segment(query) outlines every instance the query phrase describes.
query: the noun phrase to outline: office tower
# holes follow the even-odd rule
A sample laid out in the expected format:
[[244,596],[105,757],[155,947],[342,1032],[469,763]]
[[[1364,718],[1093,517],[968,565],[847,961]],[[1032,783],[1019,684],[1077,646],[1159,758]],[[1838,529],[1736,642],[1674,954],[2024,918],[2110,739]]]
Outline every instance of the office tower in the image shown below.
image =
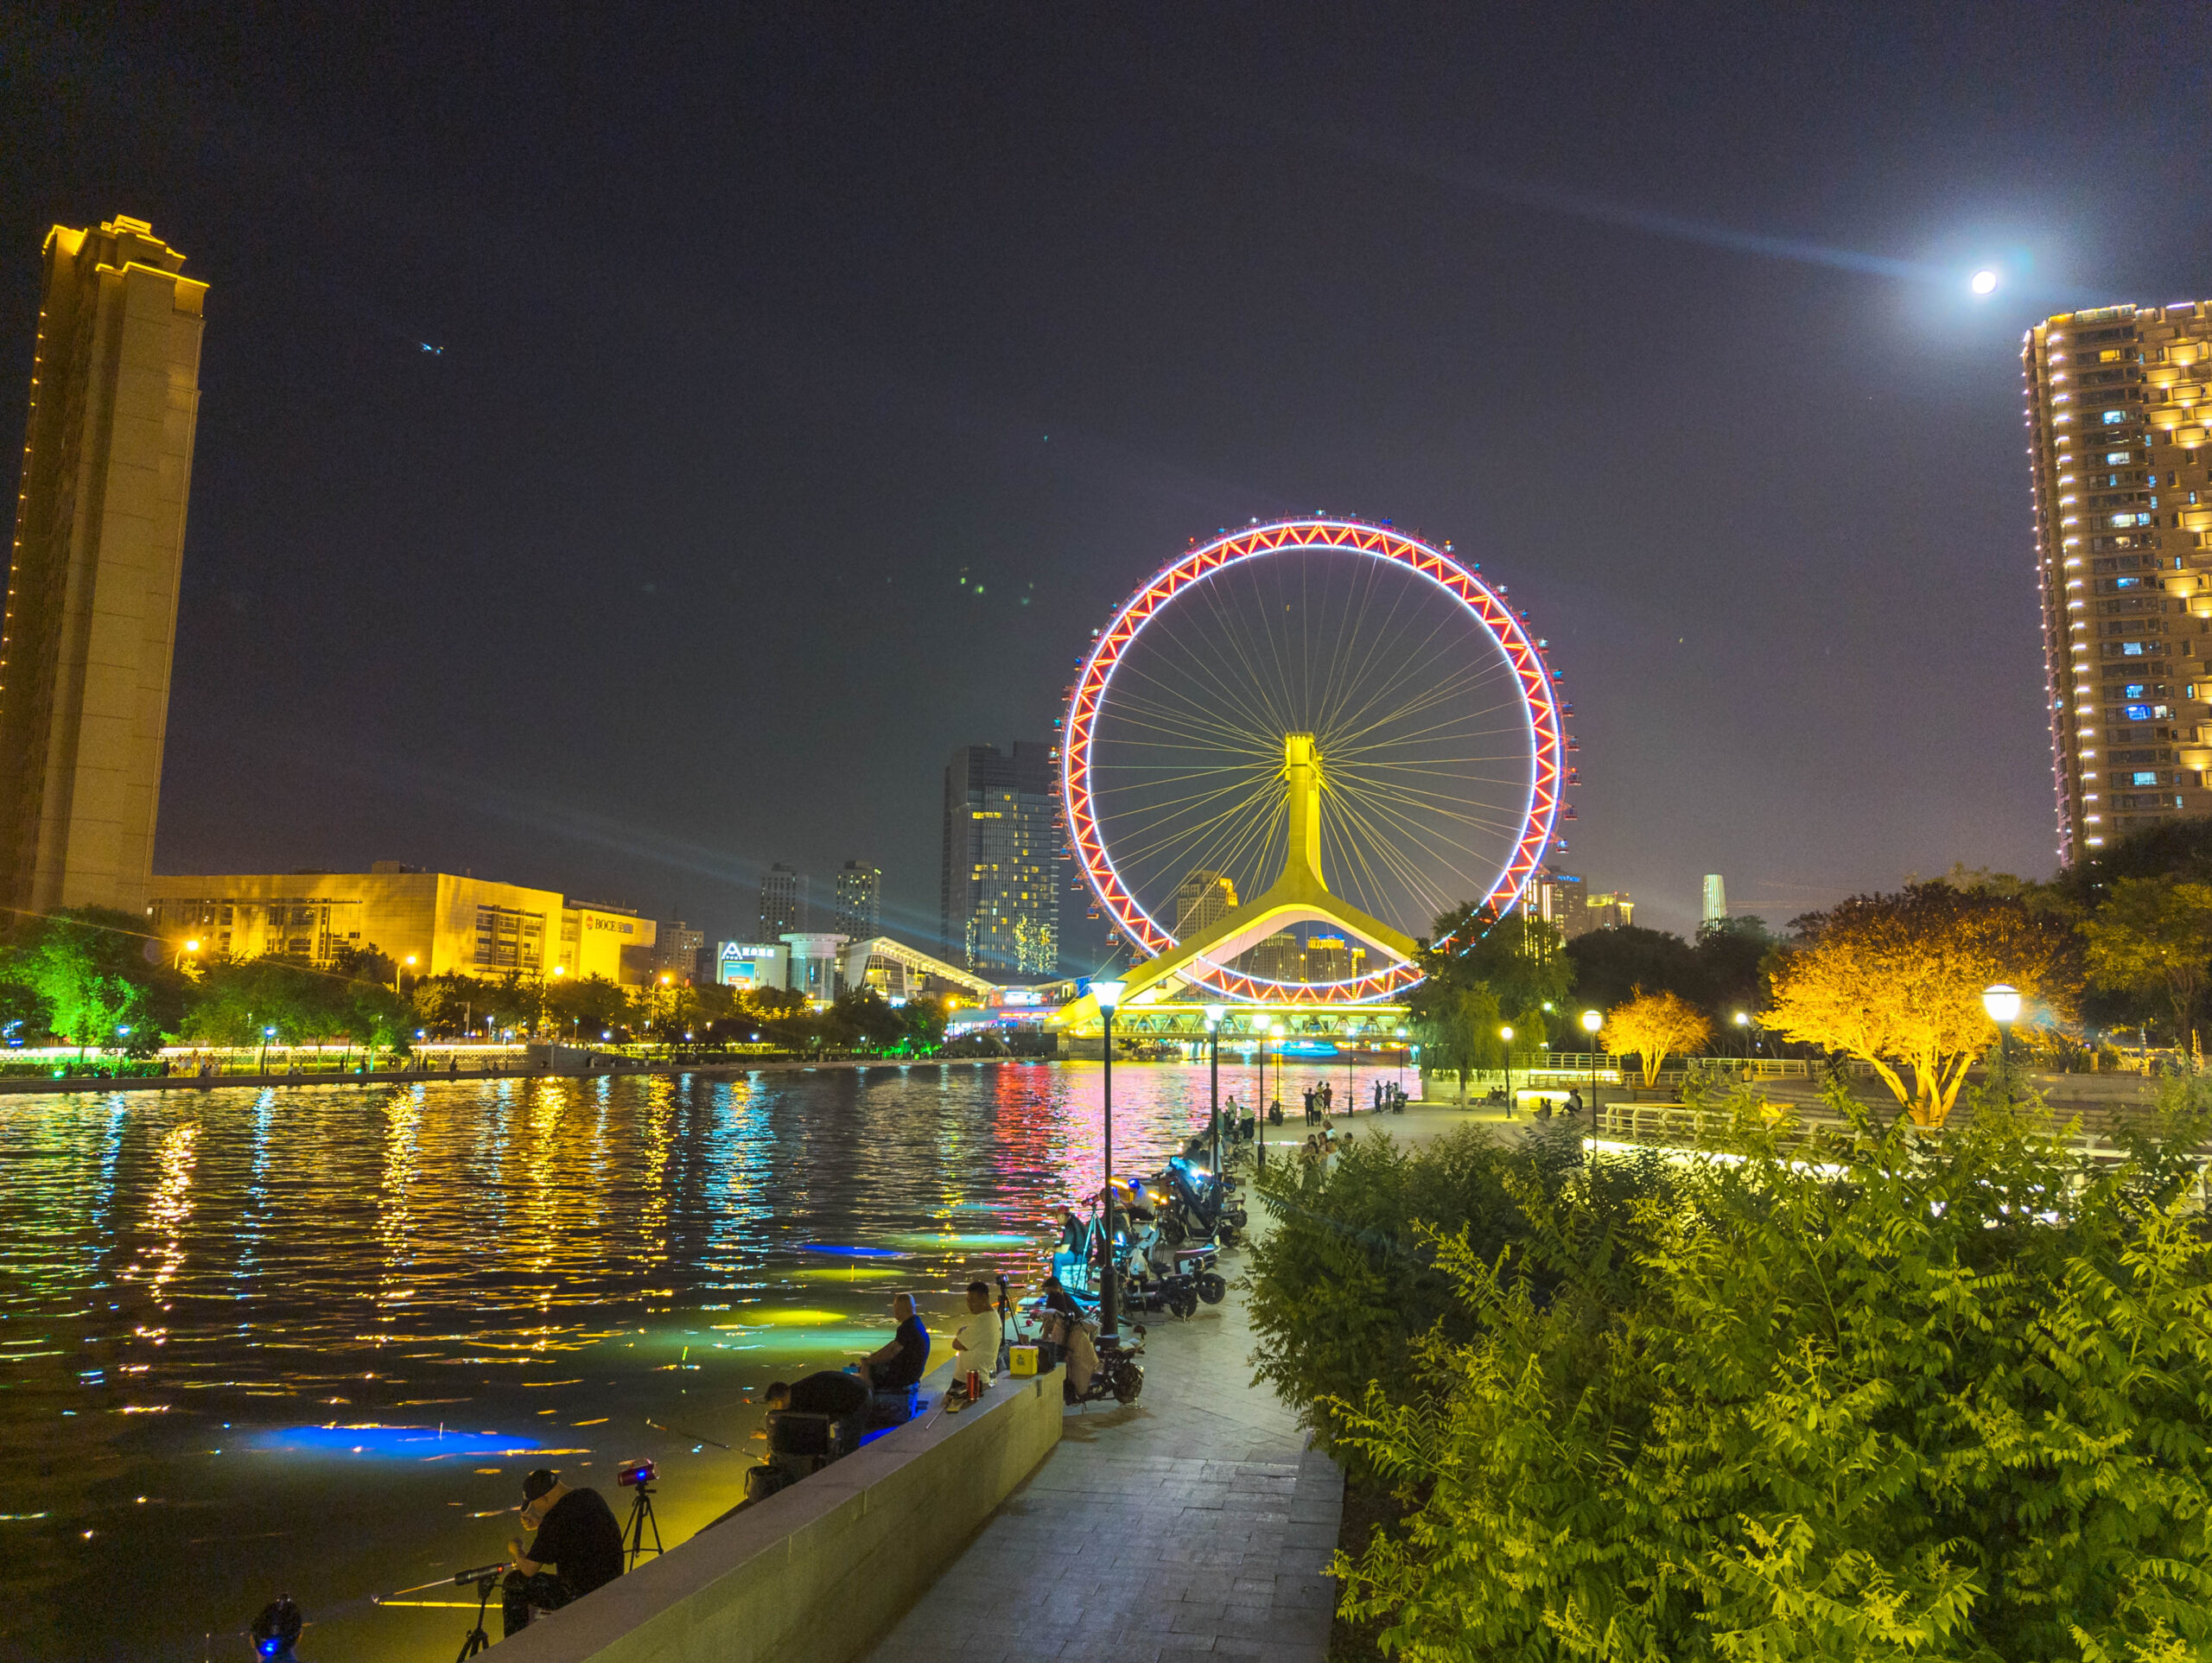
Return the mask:
[[1236,908],[1238,903],[1233,880],[1226,875],[1211,870],[1194,869],[1179,883],[1173,898],[1173,933],[1179,941],[1185,941],[1220,922]]
[[118,216],[93,232],[54,226],[45,242],[42,294],[4,629],[0,627],[0,904],[35,912],[89,904],[141,911],[150,877],[194,428],[205,284],[177,275],[185,257],[152,237],[146,223]]
[[1305,979],[1303,945],[1295,932],[1281,931],[1262,939],[1236,958],[1233,967],[1245,974],[1269,981],[1296,983]]
[[1304,945],[1304,979],[1312,984],[1348,980],[1353,974],[1353,955],[1350,942],[1342,935],[1315,933],[1308,936]]
[[1590,894],[1586,907],[1586,930],[1605,929],[1626,926],[1631,923],[1634,903],[1626,891]]
[[1058,971],[1059,936],[1058,897],[1065,882],[1066,854],[1057,783],[1057,751],[1049,745],[1016,740],[1009,756],[990,745],[963,746],[951,755],[944,777],[941,921],[948,957],[971,970],[1046,977]]
[[1703,877],[1702,903],[1700,919],[1702,925],[1725,922],[1728,919],[1723,874],[1709,873]]
[[2212,301],[2158,307],[2119,306],[2055,315],[2026,333],[2023,358],[2061,860],[2070,863],[2133,829],[2212,809],[2203,771],[2212,765],[2212,491],[2207,488],[2208,381],[2212,381]]
[[705,933],[678,920],[658,924],[653,968],[657,974],[670,974],[683,981],[703,980],[700,974],[700,957],[706,943]]
[[807,879],[794,868],[779,861],[771,867],[760,885],[759,941],[775,942],[786,933],[804,931],[807,927]]
[[880,934],[880,870],[849,860],[836,876],[835,931],[855,941],[869,939]]
[[1586,902],[1586,885],[1581,877],[1540,867],[1524,894],[1524,904],[1535,915],[1557,928],[1565,939],[1573,939],[1592,927]]

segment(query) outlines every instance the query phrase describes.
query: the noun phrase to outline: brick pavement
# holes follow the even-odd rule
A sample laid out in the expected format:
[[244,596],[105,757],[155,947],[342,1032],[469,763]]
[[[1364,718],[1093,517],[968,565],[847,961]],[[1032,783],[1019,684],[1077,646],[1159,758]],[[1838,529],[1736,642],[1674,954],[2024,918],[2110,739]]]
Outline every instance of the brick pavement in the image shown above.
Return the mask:
[[1111,1663],[1152,1663],[1205,1653],[1319,1662],[1326,1656],[1337,1585],[1321,1572],[1335,1545],[1342,1505],[1342,1476],[1326,1457],[1306,1449],[1306,1436],[1270,1390],[1252,1386],[1248,1358],[1255,1344],[1237,1292],[1185,1323],[1164,1317],[1147,1320],[1145,1390],[1134,1406],[1094,1405],[1067,1412],[1062,1442],[1034,1475],[1007,1501],[950,1569],[875,1647],[870,1663],[969,1663],[1083,1655]]

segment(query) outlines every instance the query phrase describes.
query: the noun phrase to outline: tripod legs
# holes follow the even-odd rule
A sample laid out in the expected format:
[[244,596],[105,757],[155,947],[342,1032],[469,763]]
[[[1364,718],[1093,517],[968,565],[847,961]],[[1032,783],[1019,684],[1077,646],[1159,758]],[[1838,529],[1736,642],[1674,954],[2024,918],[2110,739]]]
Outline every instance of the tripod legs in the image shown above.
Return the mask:
[[627,1560],[626,1569],[634,1569],[637,1561],[645,1551],[645,1531],[649,1525],[652,1533],[652,1551],[657,1554],[664,1552],[649,1487],[641,1485],[637,1489],[624,1533],[624,1549]]
[[484,1618],[489,1598],[499,1581],[497,1576],[488,1576],[479,1579],[480,1604],[474,1625],[465,1639],[456,1663],[462,1663],[489,1648],[492,1643],[484,1626]]

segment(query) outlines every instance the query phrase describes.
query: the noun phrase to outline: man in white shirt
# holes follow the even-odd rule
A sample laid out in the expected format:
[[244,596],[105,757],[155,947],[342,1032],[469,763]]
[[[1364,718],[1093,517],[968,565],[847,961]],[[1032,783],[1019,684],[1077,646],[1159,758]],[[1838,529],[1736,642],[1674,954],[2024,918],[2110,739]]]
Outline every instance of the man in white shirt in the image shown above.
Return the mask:
[[957,1330],[953,1340],[956,1378],[963,1379],[970,1369],[980,1374],[986,1387],[994,1379],[1003,1336],[1002,1321],[993,1305],[988,1286],[980,1279],[968,1285],[966,1298],[969,1315]]

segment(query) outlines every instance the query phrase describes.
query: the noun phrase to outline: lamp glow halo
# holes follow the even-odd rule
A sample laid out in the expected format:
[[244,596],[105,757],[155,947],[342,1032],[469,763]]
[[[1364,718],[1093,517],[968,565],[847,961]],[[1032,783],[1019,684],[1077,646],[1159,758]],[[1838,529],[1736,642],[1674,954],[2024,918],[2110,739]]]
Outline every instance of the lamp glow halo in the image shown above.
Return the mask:
[[[1083,663],[1065,716],[1060,781],[1071,849],[1099,908],[1143,958],[1170,952],[1179,944],[1157,897],[1147,906],[1127,868],[1142,862],[1136,854],[1115,855],[1112,794],[1130,788],[1110,778],[1116,713],[1137,695],[1116,688],[1116,672],[1140,689],[1156,685],[1145,660],[1148,629],[1170,637],[1197,617],[1196,604],[1240,576],[1266,577],[1260,562],[1312,555],[1395,574],[1402,592],[1425,593],[1467,630],[1469,641],[1491,656],[1478,679],[1445,682],[1442,695],[1478,694],[1489,685],[1494,701],[1472,716],[1496,712],[1498,756],[1480,759],[1498,793],[1479,853],[1461,841],[1458,867],[1425,889],[1412,873],[1413,898],[1436,899],[1448,882],[1452,904],[1474,899],[1503,911],[1516,903],[1553,842],[1564,805],[1567,706],[1540,641],[1497,588],[1442,549],[1382,525],[1316,517],[1252,526],[1194,548],[1163,568],[1114,615]],[[1402,994],[1421,979],[1417,967],[1397,959],[1354,975],[1319,981],[1283,981],[1200,956],[1178,974],[1208,994],[1242,1003],[1307,1006],[1370,1003]],[[1233,654],[1223,644],[1217,709],[1235,712],[1246,689],[1228,680]],[[1230,719],[1202,713],[1173,718],[1192,727],[1185,738],[1217,743],[1198,727]],[[1453,722],[1472,719],[1442,695],[1433,700]],[[1449,841],[1459,823],[1446,818],[1435,835]],[[1192,772],[1201,797],[1213,774]],[[1363,652],[1395,651],[1387,638]],[[1408,935],[1426,928],[1427,917],[1413,917]],[[1398,812],[1369,797],[1375,815]],[[1166,746],[1198,752],[1199,743]]]

